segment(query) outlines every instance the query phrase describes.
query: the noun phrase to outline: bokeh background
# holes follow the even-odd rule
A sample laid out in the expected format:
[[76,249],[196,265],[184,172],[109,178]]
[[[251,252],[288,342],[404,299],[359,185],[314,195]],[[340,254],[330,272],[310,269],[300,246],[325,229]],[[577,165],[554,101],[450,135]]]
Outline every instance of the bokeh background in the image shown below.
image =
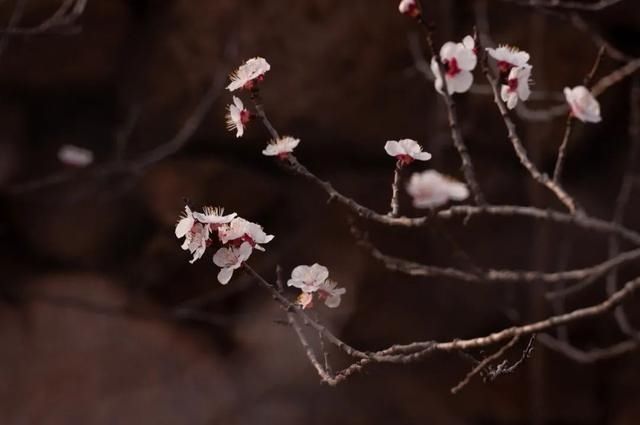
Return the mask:
[[[88,0],[84,13],[70,24],[31,33],[15,29],[38,28],[60,8],[61,0],[1,1],[2,33],[0,37],[0,424],[418,424],[640,424],[640,363],[635,352],[613,360],[583,366],[538,345],[532,358],[513,374],[486,385],[478,378],[456,397],[448,392],[472,367],[462,355],[434,355],[417,364],[374,366],[334,388],[321,384],[278,306],[247,276],[239,273],[228,286],[219,286],[209,254],[192,266],[172,232],[186,197],[195,205],[219,205],[261,224],[276,237],[265,253],[252,256],[251,265],[272,280],[278,264],[288,273],[294,265],[320,262],[348,291],[339,310],[318,309],[321,320],[353,345],[370,350],[398,342],[472,337],[547,316],[554,310],[544,299],[545,288],[535,284],[472,284],[440,279],[413,278],[387,271],[358,248],[349,232],[348,211],[328,203],[324,193],[260,155],[269,135],[256,121],[241,141],[225,130],[224,113],[231,96],[223,90],[228,73],[245,59],[260,55],[273,64],[262,90],[267,111],[280,132],[302,138],[297,155],[309,168],[363,204],[379,211],[387,210],[394,163],[381,149],[387,139],[415,138],[434,156],[428,164],[412,164],[410,172],[431,167],[460,178],[459,160],[450,140],[443,102],[416,67],[412,46],[423,46],[416,23],[398,13],[396,0],[162,0]],[[466,266],[453,252],[452,239],[482,266],[553,270],[586,265],[606,257],[606,237],[523,220],[476,219],[446,224],[448,238],[437,229],[400,230],[359,223],[386,252],[431,264]],[[531,53],[535,88],[542,98],[527,104],[532,110],[562,104],[561,88],[581,84],[599,49],[591,36],[572,25],[569,13],[550,13],[501,1],[427,1],[438,44],[470,34],[477,12],[487,16],[494,41],[518,45]],[[601,98],[603,124],[575,126],[565,174],[566,187],[595,217],[610,218],[629,153],[630,90],[632,77],[611,88]],[[490,95],[456,95],[461,126],[481,183],[490,202],[562,207],[531,182],[516,159]],[[579,14],[593,31],[627,56],[640,56],[640,4],[627,0],[604,11]],[[531,155],[541,169],[551,171],[566,119],[562,116],[541,122],[515,118]],[[570,339],[581,348],[605,346],[623,338],[610,316],[571,326]],[[59,163],[56,153],[65,143],[88,148],[95,153],[95,164],[81,170]],[[605,297],[603,281],[567,301],[568,308],[597,302]],[[639,204],[632,196],[624,224],[639,229]],[[605,57],[596,79],[619,67],[623,62]],[[400,210],[405,214],[420,214],[403,194]],[[640,325],[637,301],[628,305],[631,318]],[[337,368],[346,360],[334,351],[332,361]],[[635,277],[633,266],[620,273]]]

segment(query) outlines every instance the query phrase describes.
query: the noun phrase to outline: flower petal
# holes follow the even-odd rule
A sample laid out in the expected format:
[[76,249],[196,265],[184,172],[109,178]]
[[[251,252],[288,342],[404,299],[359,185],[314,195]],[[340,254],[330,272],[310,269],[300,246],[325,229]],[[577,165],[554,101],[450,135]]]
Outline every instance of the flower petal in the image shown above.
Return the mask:
[[403,155],[405,153],[400,144],[396,141],[387,141],[385,144],[384,148],[387,154],[393,157],[395,157],[399,155]]
[[473,82],[473,75],[468,71],[463,70],[458,73],[455,77],[451,79],[447,78],[447,83],[449,87],[449,93],[463,93],[469,90]]
[[221,284],[226,285],[230,280],[233,274],[234,269],[228,268],[222,268],[218,274],[217,277],[218,280]]

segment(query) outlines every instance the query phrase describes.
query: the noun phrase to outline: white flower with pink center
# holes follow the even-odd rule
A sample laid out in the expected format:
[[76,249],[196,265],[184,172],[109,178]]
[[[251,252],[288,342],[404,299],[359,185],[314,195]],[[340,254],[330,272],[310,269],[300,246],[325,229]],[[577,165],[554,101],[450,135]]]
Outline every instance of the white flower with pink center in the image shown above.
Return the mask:
[[497,48],[486,48],[486,49],[490,56],[496,60],[498,69],[501,73],[505,74],[515,67],[522,67],[528,64],[530,57],[528,53],[512,46],[505,45],[501,45]]
[[208,245],[209,237],[209,226],[199,223],[195,220],[194,215],[189,207],[185,205],[185,211],[176,225],[175,234],[178,239],[185,238],[181,247],[182,249],[190,252],[193,256],[191,263],[202,257]]
[[412,17],[419,17],[420,13],[416,0],[401,0],[398,7],[399,12],[405,15]]
[[230,75],[231,82],[226,89],[232,92],[242,88],[249,90],[255,88],[256,84],[264,79],[264,74],[270,70],[270,65],[264,58],[256,57],[247,61]]
[[270,142],[262,152],[266,156],[275,156],[282,160],[287,159],[300,142],[300,140],[289,136],[285,136]]
[[[440,51],[440,59],[444,68],[446,85],[449,94],[458,93],[462,93],[468,91],[473,82],[473,76],[471,72],[477,65],[477,58],[475,52],[475,42],[471,36],[466,36],[461,43],[448,42],[443,45]],[[439,93],[443,93],[443,79],[436,58],[432,58],[431,65],[431,69],[435,77],[435,88]]]
[[337,288],[337,282],[327,279],[322,283],[318,289],[317,294],[320,299],[324,300],[326,306],[330,308],[336,308],[340,305],[341,301],[341,297],[346,293],[346,288]]
[[300,265],[294,268],[290,279],[288,280],[287,285],[295,287],[300,289],[304,292],[309,293],[316,292],[328,277],[329,273],[328,268],[319,264],[315,263],[311,266],[305,265]]
[[509,109],[514,109],[519,100],[526,101],[529,97],[531,93],[530,89],[531,65],[525,65],[520,67],[513,67],[509,73],[506,85],[502,85],[501,90],[501,97]]
[[600,107],[599,103],[588,89],[583,86],[577,86],[572,89],[567,87],[564,88],[564,94],[574,117],[584,122],[597,123],[601,121]]
[[432,155],[429,153],[423,151],[421,146],[414,140],[410,139],[403,139],[398,141],[391,140],[386,142],[384,148],[387,154],[397,159],[398,163],[401,165],[405,165],[409,164],[415,160],[424,161],[431,159]]
[[226,118],[227,130],[236,132],[236,138],[239,138],[243,136],[246,125],[251,120],[251,114],[244,106],[242,101],[238,98],[234,96],[233,99],[233,104],[228,105],[227,110]]
[[252,246],[247,242],[243,242],[238,248],[234,247],[222,247],[213,255],[213,262],[221,269],[217,277],[219,282],[225,286],[230,280],[234,271],[240,267],[250,256],[252,252]]
[[435,208],[445,204],[450,201],[461,201],[465,199],[470,195],[466,185],[440,173],[434,170],[428,170],[421,173],[414,173],[411,177],[409,182],[406,188],[408,193],[412,197],[414,207],[419,208]]
[[265,249],[260,244],[265,244],[273,240],[274,236],[266,234],[261,226],[255,223],[250,222],[242,218],[238,217],[233,219],[228,225],[223,225],[218,228],[218,234],[220,241],[224,244],[230,243],[234,245],[238,246],[245,242],[248,242],[252,248],[262,251]]

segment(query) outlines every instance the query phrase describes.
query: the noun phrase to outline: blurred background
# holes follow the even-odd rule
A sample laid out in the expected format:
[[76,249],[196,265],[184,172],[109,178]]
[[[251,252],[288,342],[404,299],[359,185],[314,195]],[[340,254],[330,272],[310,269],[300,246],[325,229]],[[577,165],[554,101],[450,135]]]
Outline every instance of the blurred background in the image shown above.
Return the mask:
[[[640,362],[636,351],[602,363],[580,364],[538,344],[532,358],[512,374],[485,385],[478,377],[456,397],[448,392],[473,367],[464,356],[437,354],[417,364],[373,366],[334,388],[321,384],[292,330],[281,324],[283,312],[250,277],[239,272],[228,286],[220,286],[209,254],[192,266],[172,231],[187,198],[194,205],[222,206],[260,224],[277,238],[249,261],[265,277],[273,280],[277,264],[288,274],[296,264],[323,263],[348,291],[339,310],[317,309],[321,321],[354,346],[368,350],[418,340],[468,338],[549,316],[560,307],[545,301],[546,287],[535,284],[483,284],[411,277],[388,271],[357,247],[349,231],[347,210],[327,202],[326,194],[260,155],[269,133],[255,121],[241,140],[225,130],[224,112],[232,96],[224,90],[228,73],[249,57],[263,56],[273,65],[261,90],[267,110],[279,132],[302,138],[296,154],[310,169],[356,200],[382,213],[388,209],[394,162],[382,151],[386,139],[415,138],[434,156],[428,164],[413,164],[403,177],[429,167],[460,178],[459,159],[451,143],[444,105],[418,66],[425,43],[415,22],[397,13],[397,0],[214,0],[4,0],[0,6],[0,180],[0,424],[417,424],[640,424]],[[562,87],[579,85],[595,61],[599,41],[606,40],[618,57],[604,56],[596,80],[640,55],[640,3],[628,0],[599,12],[544,11],[503,1],[426,0],[429,18],[436,24],[436,44],[463,39],[480,16],[495,43],[512,43],[531,53],[535,96],[514,118],[531,156],[542,170],[552,171],[566,116],[526,113],[563,104]],[[607,239],[603,235],[523,220],[479,219],[444,224],[447,236],[437,229],[401,230],[358,223],[385,252],[429,264],[465,266],[452,247],[462,246],[477,265],[550,271],[589,265],[607,257]],[[565,186],[592,215],[610,220],[629,155],[631,77],[601,95],[603,122],[598,125],[577,124],[570,143]],[[461,127],[487,198],[492,202],[563,208],[529,178],[515,157],[491,95],[481,94],[456,95]],[[569,339],[579,348],[604,347],[625,339],[610,315],[570,326]],[[57,152],[66,144],[93,151],[93,164],[82,168],[60,162]],[[600,302],[605,295],[604,279],[566,300],[567,309]],[[640,205],[632,195],[624,220],[629,228],[640,229]],[[401,213],[421,215],[403,193]],[[640,326],[637,300],[627,305],[630,318]],[[638,266],[621,269],[621,278],[638,275]],[[340,353],[331,352],[334,368],[347,363]]]

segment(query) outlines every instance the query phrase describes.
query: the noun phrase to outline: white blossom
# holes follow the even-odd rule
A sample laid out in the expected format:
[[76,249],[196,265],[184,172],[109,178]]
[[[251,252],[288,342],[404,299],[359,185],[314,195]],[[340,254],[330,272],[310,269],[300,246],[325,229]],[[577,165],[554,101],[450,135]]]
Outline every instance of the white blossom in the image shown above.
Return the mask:
[[501,90],[501,97],[509,109],[513,109],[519,100],[526,101],[529,97],[531,93],[530,88],[531,65],[525,65],[520,67],[513,67],[509,74],[506,85],[502,85]]
[[417,17],[420,13],[419,9],[417,5],[416,0],[401,0],[398,7],[399,12],[405,15],[413,17]]
[[209,225],[205,225],[197,222],[191,210],[188,206],[185,206],[185,211],[176,225],[175,230],[175,234],[178,239],[185,237],[185,239],[181,247],[182,249],[190,252],[193,256],[190,264],[202,257],[208,245],[209,237]]
[[288,280],[287,285],[295,287],[300,289],[304,292],[311,293],[317,291],[328,277],[329,273],[328,269],[320,264],[315,263],[311,266],[305,265],[300,265],[294,268],[290,279]]
[[185,240],[181,248],[184,250],[188,250],[193,256],[189,263],[193,263],[197,260],[202,257],[208,245],[209,237],[209,226],[201,223],[195,223],[191,229],[185,235]]
[[247,242],[254,248],[261,251],[265,251],[261,245],[269,242],[275,237],[272,235],[267,235],[261,226],[239,217],[232,220],[228,225],[224,225],[218,228],[218,234],[220,241],[224,244],[231,242],[235,242],[237,244],[243,242]]
[[530,57],[528,53],[512,46],[505,45],[501,45],[497,48],[486,48],[487,52],[496,60],[498,69],[503,73],[509,72],[514,67],[522,67],[528,64]]
[[193,218],[202,223],[214,225],[214,226],[224,224],[230,223],[238,215],[235,213],[224,215],[224,209],[207,206],[203,208],[203,213],[197,212],[193,213]]
[[583,86],[577,86],[571,89],[572,88],[564,87],[564,95],[571,109],[572,114],[578,119],[584,122],[588,122],[597,123],[601,121],[600,107],[599,103],[588,89]]
[[59,148],[57,155],[58,159],[63,164],[82,168],[89,165],[93,162],[94,158],[93,152],[87,149],[83,148],[73,145],[64,145]]
[[231,91],[235,91],[241,88],[244,88],[249,90],[255,87],[256,81],[260,81],[264,78],[264,74],[270,70],[270,65],[264,58],[256,57],[247,61],[230,75],[231,83],[227,86],[227,90]]
[[190,232],[195,223],[195,219],[193,214],[191,210],[188,205],[185,205],[185,211],[180,217],[176,225],[175,230],[175,234],[177,238],[181,238],[185,236],[189,232]]
[[422,147],[414,140],[410,139],[403,139],[399,141],[390,140],[386,142],[384,148],[388,155],[394,157],[403,165],[409,164],[414,160],[426,161],[432,158],[430,153],[422,151]]
[[270,142],[262,152],[265,156],[276,156],[281,159],[286,159],[290,153],[294,152],[293,151],[300,142],[300,140],[289,136],[285,136]]
[[447,203],[451,200],[458,201],[464,200],[469,196],[469,192],[465,184],[461,183],[441,174],[434,170],[428,170],[421,173],[414,173],[411,177],[406,189],[409,194],[413,199],[413,205],[418,208],[435,208]]
[[346,288],[337,288],[337,282],[333,281],[327,278],[320,286],[318,290],[318,294],[319,298],[324,299],[325,305],[330,308],[336,308],[340,305],[341,301],[341,296],[346,293]]
[[252,246],[247,242],[243,242],[239,248],[233,247],[222,247],[213,255],[213,262],[221,269],[217,277],[219,282],[224,285],[229,282],[233,274],[234,270],[238,269],[242,264],[245,261],[249,258],[252,252]]
[[[471,86],[473,82],[473,76],[471,72],[477,65],[477,58],[474,50],[475,43],[472,37],[466,36],[461,43],[448,42],[443,45],[440,51],[440,57],[445,73],[445,77],[447,88],[449,94],[466,92]],[[435,77],[435,88],[439,93],[443,93],[443,80],[436,58],[432,58],[431,65],[431,69]]]
[[251,117],[250,113],[244,106],[243,102],[238,98],[234,96],[233,99],[233,104],[228,105],[227,109],[226,120],[227,130],[236,132],[236,138],[239,138],[243,136],[245,128]]

